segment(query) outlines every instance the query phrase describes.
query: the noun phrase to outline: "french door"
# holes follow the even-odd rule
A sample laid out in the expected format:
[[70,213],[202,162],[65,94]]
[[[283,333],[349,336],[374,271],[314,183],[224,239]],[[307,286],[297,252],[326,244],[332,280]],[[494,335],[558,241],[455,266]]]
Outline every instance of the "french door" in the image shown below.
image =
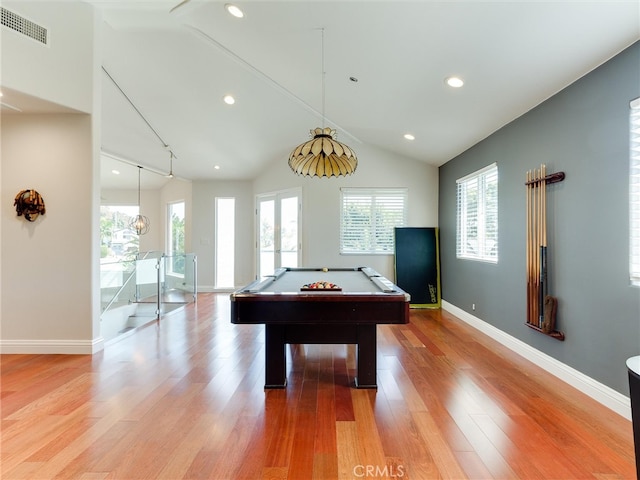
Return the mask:
[[257,268],[258,278],[271,274],[277,267],[296,267],[300,265],[301,251],[300,231],[301,205],[301,189],[297,189],[257,196]]

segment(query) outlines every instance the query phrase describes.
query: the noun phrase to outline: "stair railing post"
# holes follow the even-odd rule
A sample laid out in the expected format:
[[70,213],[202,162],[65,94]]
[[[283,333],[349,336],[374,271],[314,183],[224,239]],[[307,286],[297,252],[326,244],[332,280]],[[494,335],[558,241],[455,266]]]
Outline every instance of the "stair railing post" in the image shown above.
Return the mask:
[[193,271],[193,298],[194,302],[197,302],[197,255],[193,254],[193,264],[194,262]]
[[157,260],[156,264],[157,276],[157,304],[156,313],[157,317],[156,319],[159,323],[161,311],[161,286],[160,288],[161,272],[160,263],[165,258],[163,253]]

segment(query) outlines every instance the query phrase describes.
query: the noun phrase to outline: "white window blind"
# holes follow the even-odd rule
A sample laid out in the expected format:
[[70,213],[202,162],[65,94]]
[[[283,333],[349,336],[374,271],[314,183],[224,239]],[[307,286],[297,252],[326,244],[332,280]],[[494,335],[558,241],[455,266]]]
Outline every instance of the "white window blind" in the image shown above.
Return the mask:
[[497,263],[498,259],[498,171],[496,163],[457,180],[457,241],[456,254],[458,258],[472,259]]
[[633,285],[640,286],[640,97],[631,102],[630,107],[630,180],[629,194],[630,210],[630,280]]
[[406,213],[407,189],[387,188],[377,188],[373,189],[361,188],[342,188],[341,193],[341,217],[340,240],[340,254],[394,254],[394,228],[406,226]]

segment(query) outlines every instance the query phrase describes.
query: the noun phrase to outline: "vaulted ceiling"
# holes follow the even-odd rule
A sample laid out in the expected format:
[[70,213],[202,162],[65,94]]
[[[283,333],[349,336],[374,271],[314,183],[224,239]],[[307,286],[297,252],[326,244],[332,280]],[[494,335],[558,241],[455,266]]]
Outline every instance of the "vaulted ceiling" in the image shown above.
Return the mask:
[[[174,153],[173,174],[184,179],[252,179],[275,161],[287,162],[291,149],[309,138],[309,130],[324,124],[337,129],[338,139],[356,150],[365,144],[437,166],[441,165],[575,81],[640,38],[640,5],[638,1],[368,1],[236,1],[245,17],[232,17],[225,8],[225,2],[189,0],[91,0],[104,17],[102,143],[103,155],[103,185],[107,188],[130,188],[126,175],[112,176],[111,168],[136,172],[135,164],[160,173],[170,171],[170,151]],[[464,80],[463,88],[450,88],[444,80],[453,74]],[[222,102],[227,93],[235,97],[233,106]],[[403,138],[409,132],[415,140]]]

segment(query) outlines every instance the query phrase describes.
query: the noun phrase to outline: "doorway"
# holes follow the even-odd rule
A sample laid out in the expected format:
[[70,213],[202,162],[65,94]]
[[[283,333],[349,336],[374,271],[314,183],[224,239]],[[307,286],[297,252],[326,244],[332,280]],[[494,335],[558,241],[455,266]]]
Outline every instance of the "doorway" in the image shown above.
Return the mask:
[[300,226],[301,222],[301,189],[296,189],[257,196],[257,268],[258,278],[272,274],[275,269],[282,267],[299,267],[301,255]]

